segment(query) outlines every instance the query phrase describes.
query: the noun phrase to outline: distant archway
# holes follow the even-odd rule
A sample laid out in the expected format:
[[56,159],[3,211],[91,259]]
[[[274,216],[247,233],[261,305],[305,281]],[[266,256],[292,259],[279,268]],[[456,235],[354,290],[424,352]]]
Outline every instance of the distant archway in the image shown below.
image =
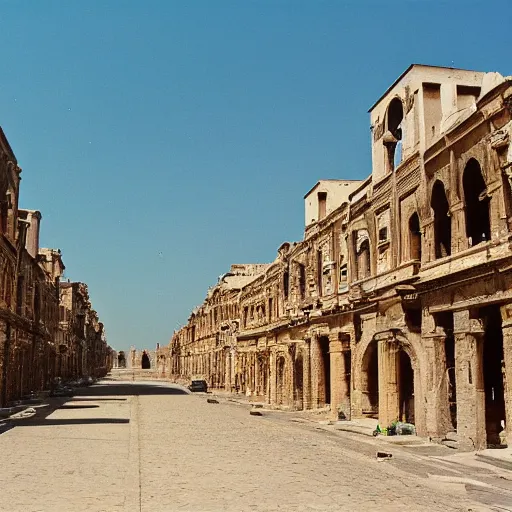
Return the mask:
[[121,368],[126,368],[126,357],[124,351],[120,351],[118,355],[118,367]]
[[141,362],[141,368],[144,369],[149,369],[151,368],[151,364],[150,359],[145,350],[142,355]]

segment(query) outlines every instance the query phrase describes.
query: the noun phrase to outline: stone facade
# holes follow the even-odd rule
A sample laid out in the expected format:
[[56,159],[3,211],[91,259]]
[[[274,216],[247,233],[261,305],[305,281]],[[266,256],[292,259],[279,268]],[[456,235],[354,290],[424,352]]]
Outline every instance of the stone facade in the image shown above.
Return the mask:
[[[90,343],[86,342],[85,349],[95,354],[83,364],[69,367],[64,361],[69,348],[62,334],[62,323],[59,319],[60,294],[66,286],[59,282],[64,269],[60,251],[39,248],[40,211],[18,209],[20,178],[21,170],[2,130],[0,128],[0,406],[4,406],[10,402],[30,393],[49,389],[56,376],[71,377],[86,375],[104,375],[110,364],[110,349],[103,337],[99,342],[97,337],[89,335]],[[99,326],[98,321],[91,318],[91,322],[98,333]],[[70,317],[74,319],[77,312],[72,310]],[[73,349],[68,353],[74,354]]]
[[372,175],[360,183],[346,182],[351,192],[339,195],[336,208],[328,196],[335,184],[320,182],[306,196],[306,227],[303,241],[281,245],[275,262],[260,267],[235,285],[224,276],[190,317],[187,326],[174,333],[167,351],[168,370],[176,379],[205,378],[211,386],[262,397],[270,405],[298,409],[330,406],[333,417],[359,418],[375,416],[384,427],[397,420],[415,423],[419,435],[439,440],[456,431],[460,446],[478,449],[512,440],[512,80],[495,73],[482,73],[412,64],[371,108]]

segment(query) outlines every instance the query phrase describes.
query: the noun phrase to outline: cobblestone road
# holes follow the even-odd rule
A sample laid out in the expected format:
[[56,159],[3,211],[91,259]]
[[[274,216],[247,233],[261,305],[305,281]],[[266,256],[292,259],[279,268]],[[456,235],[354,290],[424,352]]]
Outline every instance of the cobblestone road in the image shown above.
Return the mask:
[[208,404],[205,396],[185,394],[179,387],[161,384],[116,382],[93,387],[83,391],[84,396],[74,399],[44,418],[29,420],[0,435],[1,472],[0,477],[0,512],[103,511],[158,512],[181,511],[191,512],[244,511],[436,511],[501,510],[474,507],[468,500],[464,487],[416,476],[412,470],[416,466],[415,459],[404,455],[403,461],[376,462],[374,446],[362,443],[359,453],[355,441],[302,425],[283,420],[278,414],[265,414],[261,417],[250,416],[247,408],[230,403]]

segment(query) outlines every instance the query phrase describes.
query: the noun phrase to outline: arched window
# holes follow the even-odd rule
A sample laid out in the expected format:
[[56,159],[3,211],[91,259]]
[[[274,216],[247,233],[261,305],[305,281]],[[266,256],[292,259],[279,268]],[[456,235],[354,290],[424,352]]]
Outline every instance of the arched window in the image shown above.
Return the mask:
[[141,368],[144,369],[149,369],[151,368],[151,364],[150,359],[145,350],[142,355],[141,362]]
[[384,139],[384,143],[387,151],[387,163],[386,163],[388,172],[392,172],[402,161],[403,120],[403,106],[402,101],[398,98],[394,98],[389,105],[387,115],[387,128],[386,135]]
[[449,204],[446,195],[443,183],[441,181],[437,180],[434,185],[432,191],[431,206],[434,213],[434,231],[435,253],[435,259],[451,255],[451,218],[449,215]]
[[419,218],[416,212],[409,218],[409,255],[411,260],[417,260],[421,261],[421,235]]
[[479,163],[474,159],[470,159],[465,168],[463,176],[463,185],[465,205],[466,231],[470,247],[490,239],[489,199],[485,182],[483,178]]

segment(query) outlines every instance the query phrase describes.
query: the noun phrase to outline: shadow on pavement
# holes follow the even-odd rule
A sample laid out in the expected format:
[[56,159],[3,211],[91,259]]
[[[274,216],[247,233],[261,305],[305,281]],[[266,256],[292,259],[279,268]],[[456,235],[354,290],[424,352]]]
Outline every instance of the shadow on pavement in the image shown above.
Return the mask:
[[130,420],[126,418],[79,418],[57,419],[46,419],[42,418],[38,419],[34,418],[22,423],[23,422],[18,423],[18,427],[28,426],[32,427],[37,426],[45,426],[68,425],[107,424],[126,424],[130,422]]
[[63,410],[72,409],[86,409],[99,408],[100,406],[96,404],[64,404],[58,409],[60,410],[65,409]]
[[78,388],[75,396],[78,400],[82,394],[88,398],[105,396],[148,395],[188,395],[191,393],[184,388],[175,386],[149,383],[127,382],[127,383],[105,384],[100,383],[87,388]]
[[84,388],[77,388],[74,397],[51,397],[46,400],[47,406],[37,409],[37,414],[33,417],[20,420],[8,420],[0,422],[0,435],[15,427],[46,426],[92,424],[124,424],[129,423],[130,419],[118,418],[89,418],[55,419],[48,418],[55,410],[100,408],[97,404],[66,403],[70,402],[90,402],[107,400],[118,401],[127,401],[127,398],[119,398],[125,396],[156,395],[187,395],[191,393],[185,388],[177,385],[147,382],[129,382],[106,383],[100,380],[100,383]]

